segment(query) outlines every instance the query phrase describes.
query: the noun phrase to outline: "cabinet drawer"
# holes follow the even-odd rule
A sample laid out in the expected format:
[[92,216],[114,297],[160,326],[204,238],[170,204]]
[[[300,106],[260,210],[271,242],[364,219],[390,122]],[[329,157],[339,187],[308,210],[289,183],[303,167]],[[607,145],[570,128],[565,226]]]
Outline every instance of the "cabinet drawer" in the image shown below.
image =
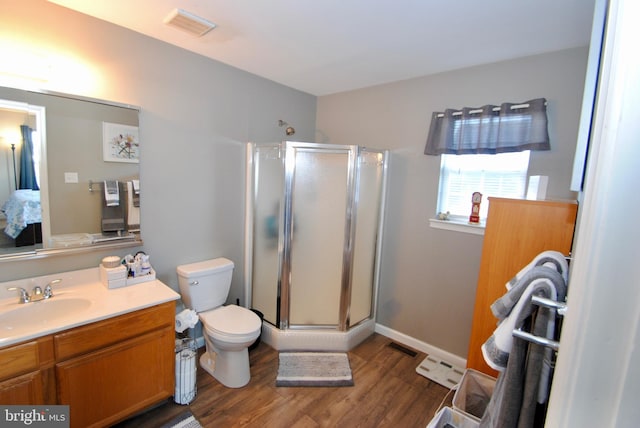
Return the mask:
[[0,350],[0,361],[3,361],[0,365],[0,381],[12,377],[37,369],[39,364],[38,351],[38,343],[34,341]]
[[175,302],[168,302],[156,306],[84,326],[79,327],[54,335],[54,341],[56,360],[60,361],[120,342],[129,338],[136,337],[153,330],[166,326],[173,326],[175,315]]
[[37,405],[46,404],[43,394],[43,383],[42,374],[39,370],[18,376],[0,383],[0,403],[9,403],[12,405]]

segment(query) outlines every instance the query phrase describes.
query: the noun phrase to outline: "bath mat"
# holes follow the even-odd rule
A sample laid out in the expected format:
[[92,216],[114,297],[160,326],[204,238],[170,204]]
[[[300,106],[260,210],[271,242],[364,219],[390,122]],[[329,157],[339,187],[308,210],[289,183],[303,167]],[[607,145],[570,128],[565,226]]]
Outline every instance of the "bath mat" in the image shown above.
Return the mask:
[[279,355],[279,365],[276,386],[354,386],[348,355],[344,353],[320,352],[281,352]]
[[167,423],[160,428],[202,428],[202,426],[194,416],[191,411],[187,410],[176,417]]

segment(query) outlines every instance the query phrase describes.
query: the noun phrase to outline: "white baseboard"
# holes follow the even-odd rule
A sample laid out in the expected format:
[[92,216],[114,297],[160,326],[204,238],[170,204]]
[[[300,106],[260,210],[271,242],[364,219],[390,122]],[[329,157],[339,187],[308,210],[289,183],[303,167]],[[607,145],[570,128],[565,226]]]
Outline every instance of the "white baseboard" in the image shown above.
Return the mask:
[[389,328],[380,324],[376,323],[375,328],[375,332],[385,336],[407,346],[430,355],[432,355],[459,367],[466,367],[467,364],[466,359],[439,348],[418,340],[412,337]]

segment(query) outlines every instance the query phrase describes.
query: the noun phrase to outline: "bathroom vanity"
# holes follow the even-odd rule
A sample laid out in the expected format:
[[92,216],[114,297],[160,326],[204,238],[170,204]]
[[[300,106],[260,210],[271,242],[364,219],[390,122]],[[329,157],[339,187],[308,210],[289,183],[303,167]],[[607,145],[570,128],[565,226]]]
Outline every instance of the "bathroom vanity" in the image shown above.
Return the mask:
[[[175,302],[180,296],[158,280],[113,290],[106,289],[100,282],[96,269],[89,269],[71,277],[70,283],[84,277],[85,283],[63,287],[64,279],[49,302],[18,303],[18,298],[0,300],[0,319],[8,319],[0,328],[0,404],[56,404],[69,405],[71,427],[107,426],[122,420],[174,394],[174,338]],[[11,336],[12,310],[28,310],[27,305],[40,305],[39,310],[49,319],[44,323],[35,322],[20,335]],[[66,313],[58,313],[44,307],[56,299],[73,303],[57,303]],[[76,303],[84,299],[90,302],[88,306]],[[5,291],[8,283],[0,284]]]

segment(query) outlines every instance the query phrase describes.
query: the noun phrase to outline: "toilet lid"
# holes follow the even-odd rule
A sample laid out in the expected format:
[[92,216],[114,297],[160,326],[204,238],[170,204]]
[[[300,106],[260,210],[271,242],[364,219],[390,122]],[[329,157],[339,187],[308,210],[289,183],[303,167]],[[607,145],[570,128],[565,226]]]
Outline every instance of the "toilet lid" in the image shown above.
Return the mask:
[[255,332],[261,328],[261,322],[259,317],[252,311],[236,305],[228,305],[217,309],[200,314],[202,320],[206,327],[223,333],[243,335]]

